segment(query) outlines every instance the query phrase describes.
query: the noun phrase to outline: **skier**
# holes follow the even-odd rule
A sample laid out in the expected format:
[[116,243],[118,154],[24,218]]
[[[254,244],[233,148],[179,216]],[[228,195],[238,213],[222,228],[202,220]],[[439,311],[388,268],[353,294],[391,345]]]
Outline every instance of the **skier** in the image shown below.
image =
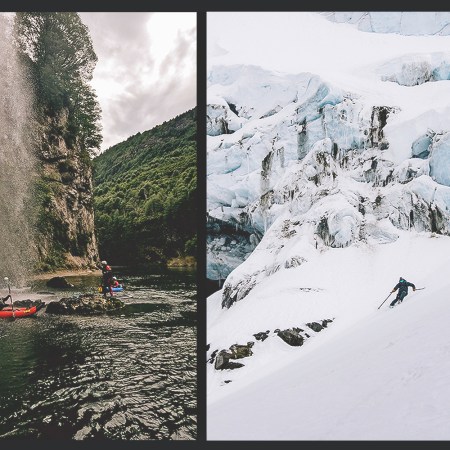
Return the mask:
[[398,302],[400,304],[408,293],[408,287],[411,287],[415,292],[416,288],[415,285],[405,280],[404,278],[400,277],[399,281],[396,286],[392,289],[391,293],[394,293],[398,288],[398,292],[396,298],[391,302],[390,306],[391,308]]

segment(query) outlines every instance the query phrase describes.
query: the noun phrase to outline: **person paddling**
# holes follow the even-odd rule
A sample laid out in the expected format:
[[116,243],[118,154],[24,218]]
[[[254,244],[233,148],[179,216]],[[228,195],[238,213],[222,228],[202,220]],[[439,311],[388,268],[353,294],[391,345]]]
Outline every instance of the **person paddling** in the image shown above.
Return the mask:
[[0,304],[0,309],[2,309],[7,306],[9,306],[5,303],[9,300],[11,300],[11,304],[12,302],[12,298],[10,294],[9,294],[5,297],[0,298],[0,299],[3,304]]
[[396,286],[392,289],[391,293],[393,293],[398,290],[398,292],[396,298],[391,302],[390,307],[393,307],[397,302],[401,303],[408,293],[408,288],[411,287],[415,292],[416,288],[415,285],[401,277],[400,277],[399,281]]
[[8,277],[4,277],[4,281],[7,283],[8,287],[9,294],[6,297],[2,298],[1,299],[3,303],[3,304],[0,308],[1,309],[3,309],[6,305],[6,301],[9,300],[10,300],[11,304],[11,308],[13,312],[14,310],[14,305],[13,300],[11,294],[11,289],[9,279]]

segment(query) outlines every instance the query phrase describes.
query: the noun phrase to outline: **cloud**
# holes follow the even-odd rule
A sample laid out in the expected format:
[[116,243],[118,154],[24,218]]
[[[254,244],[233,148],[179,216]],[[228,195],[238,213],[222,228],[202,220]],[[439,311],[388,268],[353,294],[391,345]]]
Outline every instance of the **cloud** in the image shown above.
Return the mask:
[[97,13],[79,13],[83,22],[89,29],[98,61],[92,82],[102,109],[103,140],[102,151],[117,143],[121,142],[134,134],[148,130],[194,107],[196,102],[196,13],[187,13],[99,12]]

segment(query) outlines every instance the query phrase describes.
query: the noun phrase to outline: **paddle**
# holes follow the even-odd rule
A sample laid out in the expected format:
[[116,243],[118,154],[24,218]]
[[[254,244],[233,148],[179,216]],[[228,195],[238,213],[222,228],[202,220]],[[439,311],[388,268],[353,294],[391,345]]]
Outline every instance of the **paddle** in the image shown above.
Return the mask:
[[14,316],[14,310],[13,299],[12,299],[10,286],[9,279],[8,277],[4,277],[4,281],[7,282],[9,292],[9,296],[11,301],[11,305],[13,313],[13,318]]

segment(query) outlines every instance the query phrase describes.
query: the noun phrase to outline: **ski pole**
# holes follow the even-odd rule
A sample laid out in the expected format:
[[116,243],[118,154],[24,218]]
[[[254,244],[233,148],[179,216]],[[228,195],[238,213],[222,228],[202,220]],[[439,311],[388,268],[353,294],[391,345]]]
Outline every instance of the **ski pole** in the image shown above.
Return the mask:
[[385,303],[387,299],[391,296],[392,292],[390,292],[390,293],[383,302],[379,305],[378,309]]

